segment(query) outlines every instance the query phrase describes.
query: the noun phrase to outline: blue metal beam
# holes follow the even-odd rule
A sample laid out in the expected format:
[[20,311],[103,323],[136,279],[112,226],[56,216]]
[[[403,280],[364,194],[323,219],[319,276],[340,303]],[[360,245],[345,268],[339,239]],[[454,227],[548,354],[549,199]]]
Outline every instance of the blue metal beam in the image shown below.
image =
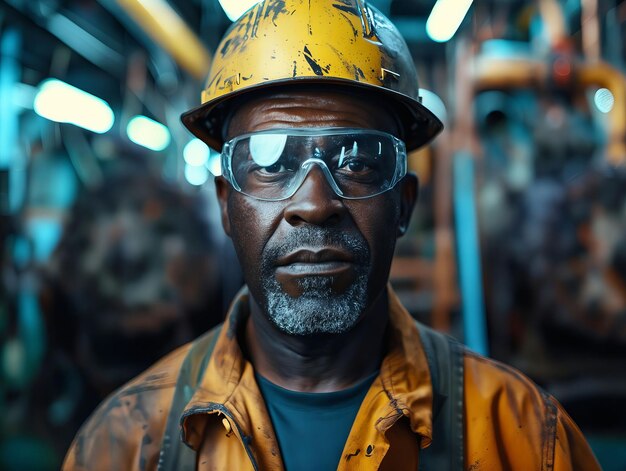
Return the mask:
[[25,175],[21,172],[20,157],[18,142],[18,118],[20,110],[14,99],[15,90],[20,78],[20,67],[18,59],[21,47],[21,34],[16,28],[8,28],[0,38],[0,171],[2,175],[3,182],[0,186],[0,214],[10,214],[15,212],[23,200],[25,187]]
[[454,207],[456,227],[457,254],[459,271],[459,279],[461,291],[464,334],[464,342],[472,350],[483,355],[488,355],[487,326],[484,305],[477,214],[475,200],[474,159],[469,153],[461,152],[454,156],[453,168],[454,190]]

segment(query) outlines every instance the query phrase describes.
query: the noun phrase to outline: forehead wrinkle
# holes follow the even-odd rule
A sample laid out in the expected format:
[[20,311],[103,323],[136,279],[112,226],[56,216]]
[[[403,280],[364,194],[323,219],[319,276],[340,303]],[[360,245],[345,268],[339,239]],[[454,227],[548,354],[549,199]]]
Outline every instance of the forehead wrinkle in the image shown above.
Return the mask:
[[252,132],[266,129],[289,128],[302,124],[306,125],[301,127],[331,127],[375,129],[371,124],[355,116],[355,119],[345,118],[347,119],[337,119],[334,117],[320,117],[312,119],[308,118],[291,117],[285,120],[283,115],[273,116],[270,114],[264,117],[262,121],[255,123],[251,123],[247,131]]
[[321,127],[325,126],[334,127],[340,126],[342,127],[373,128],[377,126],[368,119],[364,118],[368,114],[363,110],[343,110],[340,112],[333,111],[321,106],[303,106],[291,104],[284,106],[281,104],[275,104],[268,107],[253,107],[247,114],[248,119],[247,128],[247,132],[255,131],[280,127],[287,127],[304,124],[313,127]]
[[245,103],[234,112],[228,128],[228,137],[266,129],[292,127],[346,127],[372,129],[390,132],[396,135],[398,130],[395,121],[385,109],[381,109],[365,101],[344,95],[330,96],[320,96],[304,95],[298,96],[280,95]]

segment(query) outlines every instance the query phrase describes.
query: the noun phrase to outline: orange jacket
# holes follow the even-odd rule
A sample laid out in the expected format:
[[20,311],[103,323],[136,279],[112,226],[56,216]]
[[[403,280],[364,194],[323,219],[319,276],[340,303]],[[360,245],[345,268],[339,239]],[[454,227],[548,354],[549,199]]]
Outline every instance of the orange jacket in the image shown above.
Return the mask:
[[[179,437],[166,434],[166,424],[175,393],[177,380],[181,369],[199,377],[195,392],[183,390],[185,404],[182,416],[169,418],[182,422],[181,437],[197,453],[191,458],[198,470],[282,470],[283,466],[278,445],[265,404],[255,381],[252,365],[243,356],[235,334],[247,318],[247,294],[245,290],[235,301],[218,336],[211,332],[196,341],[196,345],[213,343],[214,349],[206,368],[202,363],[202,348],[197,355],[191,344],[179,348],[107,399],[81,428],[65,459],[63,470],[144,470],[164,468],[162,449],[170,447]],[[464,467],[469,470],[579,470],[592,471],[600,468],[579,429],[553,398],[542,392],[522,374],[506,366],[465,350],[462,360],[464,368]],[[391,332],[387,354],[382,363],[379,374],[364,399],[344,448],[338,470],[417,470],[421,449],[437,443],[438,437],[433,435],[433,392],[428,365],[417,326],[390,289],[389,295]]]

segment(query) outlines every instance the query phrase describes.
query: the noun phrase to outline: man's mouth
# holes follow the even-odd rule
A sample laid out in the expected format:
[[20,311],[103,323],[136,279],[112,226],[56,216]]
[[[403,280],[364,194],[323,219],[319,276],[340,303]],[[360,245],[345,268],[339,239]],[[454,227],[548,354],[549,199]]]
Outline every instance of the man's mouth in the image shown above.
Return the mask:
[[347,270],[353,269],[355,263],[351,253],[337,248],[325,248],[316,250],[308,249],[300,249],[279,258],[275,263],[277,275],[298,276],[333,276],[338,275]]

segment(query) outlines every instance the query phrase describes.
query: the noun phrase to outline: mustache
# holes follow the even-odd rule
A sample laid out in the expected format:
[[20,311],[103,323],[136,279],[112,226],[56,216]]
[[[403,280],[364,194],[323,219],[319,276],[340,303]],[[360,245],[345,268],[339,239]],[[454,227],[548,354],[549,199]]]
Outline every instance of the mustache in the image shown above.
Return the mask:
[[314,250],[332,247],[347,251],[353,254],[355,263],[364,263],[368,262],[370,253],[368,245],[363,236],[359,232],[347,233],[336,228],[326,228],[314,226],[302,226],[290,232],[288,238],[282,239],[279,245],[272,245],[268,243],[263,252],[263,265],[267,267],[271,266],[276,260],[289,254],[303,247]]

